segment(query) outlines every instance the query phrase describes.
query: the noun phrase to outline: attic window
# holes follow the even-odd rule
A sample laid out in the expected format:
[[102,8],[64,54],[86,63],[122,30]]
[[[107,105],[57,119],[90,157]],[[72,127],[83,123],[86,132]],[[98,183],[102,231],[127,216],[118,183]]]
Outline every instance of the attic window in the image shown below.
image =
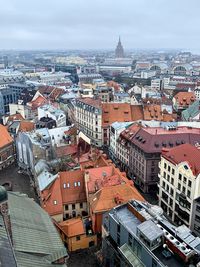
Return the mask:
[[156,146],[154,147],[159,147],[159,143],[156,142],[154,145]]
[[187,165],[184,165],[184,169],[187,170],[189,169]]
[[165,147],[168,145],[164,142],[162,142],[162,146]]
[[66,188],[66,183],[64,183],[63,186],[63,188]]
[[80,186],[80,184],[82,183],[78,182],[78,186]]
[[67,185],[68,189],[70,186],[70,184],[68,182]]
[[74,186],[77,187],[77,182],[74,182]]
[[57,201],[55,199],[53,203],[55,204],[53,205],[57,205]]

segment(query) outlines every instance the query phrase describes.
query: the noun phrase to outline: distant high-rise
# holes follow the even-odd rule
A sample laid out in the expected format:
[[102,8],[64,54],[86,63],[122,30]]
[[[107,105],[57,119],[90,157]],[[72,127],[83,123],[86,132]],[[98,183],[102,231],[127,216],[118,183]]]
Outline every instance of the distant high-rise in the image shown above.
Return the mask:
[[124,56],[124,51],[123,47],[121,43],[120,36],[119,39],[117,46],[115,50],[115,57],[118,58],[123,58]]

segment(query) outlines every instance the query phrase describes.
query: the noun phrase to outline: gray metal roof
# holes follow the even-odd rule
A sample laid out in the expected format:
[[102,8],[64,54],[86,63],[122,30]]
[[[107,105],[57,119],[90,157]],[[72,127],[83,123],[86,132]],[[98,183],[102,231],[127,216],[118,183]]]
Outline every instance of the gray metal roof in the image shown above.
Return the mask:
[[9,266],[15,267],[17,266],[16,263],[15,259],[14,254],[9,236],[5,226],[4,221],[2,215],[0,215],[0,266],[7,267],[11,267]]
[[153,222],[151,220],[147,220],[149,221],[146,221],[137,226],[137,228],[149,241],[153,241],[159,237],[163,235],[163,231]]
[[[25,254],[27,255],[27,259],[34,254],[36,254],[39,256],[34,260],[37,261],[38,259],[38,266],[42,266],[49,267],[49,263],[50,264],[61,258],[68,256],[67,252],[60,238],[58,233],[51,220],[48,214],[37,204],[31,199],[26,196],[19,193],[9,192],[8,195],[8,200],[11,223],[13,243],[14,248],[17,257],[17,261],[24,261]],[[25,252],[21,260],[21,254],[16,252]],[[30,266],[28,265],[18,265],[21,266]],[[43,264],[46,262],[46,265]]]

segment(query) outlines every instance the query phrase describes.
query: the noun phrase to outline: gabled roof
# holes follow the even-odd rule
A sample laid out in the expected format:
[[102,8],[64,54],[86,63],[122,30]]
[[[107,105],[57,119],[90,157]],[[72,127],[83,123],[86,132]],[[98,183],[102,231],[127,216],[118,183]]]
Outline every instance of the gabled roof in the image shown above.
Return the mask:
[[93,213],[97,213],[106,211],[110,210],[116,206],[120,204],[125,203],[132,199],[142,201],[144,201],[144,198],[142,196],[134,186],[131,186],[127,184],[119,184],[119,185],[104,187],[102,188],[97,192],[93,195],[90,201],[91,208]]
[[23,121],[20,122],[19,129],[20,132],[29,132],[35,129],[35,124],[32,122],[23,120]]
[[157,120],[159,121],[163,119],[161,105],[149,104],[151,105],[144,105],[143,112],[144,110],[144,120]]
[[196,98],[194,93],[192,92],[181,92],[177,93],[174,97],[174,98],[180,107],[181,106],[187,106],[193,103],[194,103],[195,99]]
[[192,104],[185,110],[182,113],[182,119],[188,121],[193,118],[197,116],[200,112],[200,101],[198,100],[196,101]]
[[105,127],[111,125],[112,123],[116,121],[121,122],[127,122],[132,121],[132,115],[131,111],[130,104],[126,103],[102,103],[102,111],[103,109],[102,116],[102,126]]
[[61,214],[63,213],[63,205],[66,204],[78,203],[85,202],[86,200],[85,184],[84,180],[83,171],[79,170],[74,170],[76,171],[70,171],[60,172],[57,177],[51,184],[49,188],[45,188],[41,193],[43,201],[43,207],[50,215]]
[[0,148],[1,148],[7,145],[12,143],[13,141],[13,140],[8,131],[6,127],[0,124]]
[[195,128],[183,127],[179,127],[171,129],[172,128],[166,129],[161,128],[163,127],[148,127],[146,128],[142,127],[129,139],[131,143],[132,143],[139,147],[139,148],[147,153],[161,153],[162,148],[164,147],[169,148],[174,147],[181,144],[188,143],[193,144],[193,146],[196,142],[200,143],[200,129]]
[[176,165],[177,165],[183,162],[187,162],[189,165],[194,175],[196,175],[200,174],[200,149],[190,144],[185,144],[172,148],[166,151],[167,150],[163,150],[162,152],[162,156],[169,161]]
[[134,121],[139,120],[143,120],[144,118],[143,110],[143,106],[141,105],[131,105],[131,112],[132,120]]
[[[37,204],[34,201],[23,194],[11,192],[8,192],[8,202],[12,233],[13,246],[16,253],[17,262],[23,263],[19,265],[23,267],[34,266],[42,266],[47,267],[54,266],[53,262],[54,262],[67,256],[67,252],[61,240],[59,235],[50,218],[48,214]],[[33,266],[31,262],[33,258]],[[67,266],[64,263],[63,266]]]
[[60,223],[59,224],[59,225],[62,230],[66,235],[67,237],[71,237],[79,235],[81,235],[85,234],[85,231],[83,222],[81,218],[73,218],[68,220],[67,220]]
[[109,166],[99,167],[85,170],[86,174],[89,178],[87,182],[88,192],[89,194],[93,193],[97,191],[103,187],[116,185],[120,184],[125,183],[125,179],[120,171],[120,175],[112,164]]
[[17,121],[15,120],[20,121],[24,120],[23,116],[19,113],[15,113],[17,114],[10,115],[8,116],[7,123],[11,122],[12,121]]

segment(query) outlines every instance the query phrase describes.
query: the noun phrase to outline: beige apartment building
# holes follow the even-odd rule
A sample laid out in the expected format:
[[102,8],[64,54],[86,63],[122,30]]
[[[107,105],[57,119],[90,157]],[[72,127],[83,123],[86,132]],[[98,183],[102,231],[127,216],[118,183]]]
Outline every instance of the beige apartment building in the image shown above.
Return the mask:
[[188,144],[184,144],[170,149],[163,149],[160,163],[159,164],[160,171],[159,176],[159,184],[158,182],[159,192],[158,196],[159,198],[159,206],[161,206],[171,221],[178,225],[184,224],[191,228],[192,228],[193,214],[195,212],[194,207],[194,202],[200,195],[200,149],[196,146]]

